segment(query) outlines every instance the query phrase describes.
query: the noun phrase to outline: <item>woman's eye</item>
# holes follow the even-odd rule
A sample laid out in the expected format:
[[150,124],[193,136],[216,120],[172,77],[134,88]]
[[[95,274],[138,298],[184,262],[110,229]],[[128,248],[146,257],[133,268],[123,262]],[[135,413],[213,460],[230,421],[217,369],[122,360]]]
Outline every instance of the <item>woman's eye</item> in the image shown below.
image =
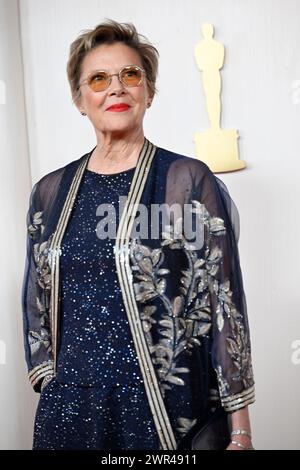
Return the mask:
[[103,74],[98,74],[94,76],[93,75],[92,80],[93,82],[97,81],[101,81],[105,80],[105,75]]
[[130,71],[126,72],[126,75],[130,77],[138,75],[137,74],[137,72],[135,71]]

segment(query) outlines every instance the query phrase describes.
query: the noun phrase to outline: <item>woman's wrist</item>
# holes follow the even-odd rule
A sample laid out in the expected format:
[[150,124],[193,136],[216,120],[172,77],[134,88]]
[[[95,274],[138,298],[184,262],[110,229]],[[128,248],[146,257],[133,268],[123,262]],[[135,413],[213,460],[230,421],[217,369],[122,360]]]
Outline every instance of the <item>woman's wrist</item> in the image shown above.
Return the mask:
[[237,428],[232,430],[231,435],[231,442],[232,444],[245,450],[251,450],[253,449],[251,433],[248,429]]
[[231,443],[231,444],[236,446],[244,450],[254,450],[254,448],[251,441],[247,444],[245,444],[236,439],[232,438]]
[[233,436],[241,435],[249,437],[251,440],[252,436],[250,430],[246,429],[238,428],[232,429],[231,436]]

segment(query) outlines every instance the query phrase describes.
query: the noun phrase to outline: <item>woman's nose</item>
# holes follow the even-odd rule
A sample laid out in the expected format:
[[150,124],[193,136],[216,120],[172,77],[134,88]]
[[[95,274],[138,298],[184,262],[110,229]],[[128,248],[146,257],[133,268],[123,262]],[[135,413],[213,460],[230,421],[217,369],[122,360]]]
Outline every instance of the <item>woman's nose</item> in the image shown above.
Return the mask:
[[113,74],[111,77],[111,82],[109,86],[110,91],[111,93],[124,91],[124,86],[119,79],[119,78],[118,74]]

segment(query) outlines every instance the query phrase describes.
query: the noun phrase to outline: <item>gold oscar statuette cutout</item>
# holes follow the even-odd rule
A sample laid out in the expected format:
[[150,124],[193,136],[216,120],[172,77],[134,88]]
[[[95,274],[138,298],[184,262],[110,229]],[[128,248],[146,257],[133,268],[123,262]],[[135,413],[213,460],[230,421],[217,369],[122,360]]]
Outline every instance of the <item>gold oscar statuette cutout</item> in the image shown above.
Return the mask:
[[214,173],[229,172],[239,170],[246,167],[246,162],[239,159],[238,141],[239,135],[238,130],[234,129],[223,129],[220,127],[221,109],[221,77],[220,70],[223,66],[224,60],[224,48],[223,44],[213,39],[214,33],[214,28],[212,24],[207,23],[202,25],[203,40],[195,46],[195,57],[197,65],[202,74],[203,87],[206,100],[206,107],[211,127],[207,131],[195,133],[194,140],[196,147],[196,154],[199,159],[205,162]]

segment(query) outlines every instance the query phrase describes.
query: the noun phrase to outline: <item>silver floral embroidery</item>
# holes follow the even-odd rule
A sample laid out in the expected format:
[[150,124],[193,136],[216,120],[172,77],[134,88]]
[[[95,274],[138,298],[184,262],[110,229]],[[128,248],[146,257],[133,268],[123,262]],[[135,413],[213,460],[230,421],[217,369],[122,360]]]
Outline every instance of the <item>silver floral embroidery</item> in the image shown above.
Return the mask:
[[32,356],[33,355],[37,353],[41,347],[45,347],[46,351],[49,352],[51,351],[51,344],[49,335],[48,331],[42,328],[40,334],[34,331],[30,331],[29,334],[29,343]]
[[[200,337],[208,334],[211,326],[211,316],[209,298],[209,289],[204,259],[199,259],[191,244],[187,241],[181,229],[182,220],[178,220],[174,226],[168,226],[162,236],[161,248],[152,249],[144,245],[136,238],[131,241],[130,254],[132,269],[135,275],[134,287],[137,301],[144,303],[157,299],[163,304],[163,311],[158,330],[160,336],[158,341],[154,344],[151,332],[152,325],[158,322],[155,318],[156,305],[146,305],[141,314],[141,319],[151,354],[153,358],[153,363],[159,366],[157,372],[159,376],[162,393],[164,396],[165,390],[171,389],[170,384],[185,385],[184,379],[178,375],[190,372],[188,367],[177,367],[178,358],[184,352],[190,354],[195,344],[200,345]],[[165,277],[170,271],[161,267],[164,260],[164,247],[171,249],[180,249],[185,253],[188,264],[188,269],[182,271],[180,291],[180,295],[171,300],[166,294],[167,281]],[[198,293],[202,294],[200,299]]]
[[188,433],[192,427],[196,424],[197,420],[198,419],[191,419],[183,417],[178,417],[180,418],[177,418],[178,425],[176,429],[177,429],[177,431],[181,436],[182,437]]
[[[222,250],[216,243],[217,237],[225,235],[226,231],[223,220],[218,217],[211,217],[205,206],[198,201],[192,200],[193,206],[192,210],[201,221],[205,231],[204,258],[199,258],[192,244],[186,240],[182,228],[182,219],[178,219],[174,225],[167,226],[162,234],[161,248],[152,249],[144,244],[137,238],[131,240],[130,251],[131,265],[135,280],[134,285],[136,300],[141,303],[146,304],[141,313],[141,318],[145,334],[154,363],[158,365],[158,374],[163,397],[166,390],[171,389],[171,384],[184,385],[184,380],[178,374],[189,373],[189,368],[176,366],[177,359],[183,352],[190,353],[195,344],[201,345],[200,337],[208,334],[211,327],[211,302],[215,303],[216,324],[220,334],[223,330],[226,316],[228,318],[231,334],[226,340],[228,353],[236,368],[236,372],[232,380],[242,381],[245,387],[251,386],[253,382],[249,340],[242,323],[242,317],[232,301],[232,293],[228,279],[222,283],[218,279],[218,272],[223,256]],[[186,257],[188,265],[187,269],[181,271],[180,288],[180,295],[171,300],[166,294],[168,269],[162,268],[165,248],[182,250]],[[152,326],[158,322],[155,317],[156,307],[150,303],[155,299],[160,300],[163,306],[163,310],[158,329],[159,338],[155,344],[151,333]],[[216,368],[220,396],[227,396],[230,391],[230,386],[223,373],[221,365]],[[179,417],[177,431],[183,436],[197,421],[184,417]]]
[[[51,352],[50,320],[49,315],[51,287],[51,274],[49,262],[49,251],[53,234],[47,240],[41,243],[35,243],[33,249],[37,278],[37,292],[38,294],[36,300],[39,314],[40,324],[40,331],[29,331],[28,336],[29,343],[32,355],[37,354],[41,348],[45,348],[47,352]],[[43,211],[39,211],[34,214],[33,219],[33,223],[28,227],[28,231],[33,240],[37,240],[44,231],[44,226],[42,223],[42,219]]]
[[34,238],[36,238],[35,237],[39,231],[40,231],[42,234],[44,230],[44,226],[42,223],[42,217],[43,211],[37,211],[33,216],[33,220],[32,224],[28,227],[28,231],[31,237]]
[[[251,361],[250,346],[249,336],[244,327],[242,315],[238,311],[232,300],[233,291],[230,288],[230,282],[228,278],[221,284],[216,277],[223,254],[218,246],[210,242],[213,235],[221,236],[227,233],[222,219],[214,217],[211,219],[208,212],[199,201],[192,201],[195,205],[195,213],[197,213],[203,222],[209,229],[208,256],[208,272],[210,276],[211,293],[216,297],[217,303],[216,309],[217,323],[218,330],[222,332],[225,322],[224,318],[227,316],[230,327],[229,329],[230,333],[226,339],[227,343],[227,350],[232,361],[236,368],[236,372],[232,377],[232,381],[241,381],[246,388],[253,385],[253,373]],[[229,392],[229,386],[223,374],[221,366],[218,367],[216,371],[219,383],[221,396],[226,396]]]
[[48,240],[45,241],[40,244],[36,243],[34,246],[34,256],[36,264],[37,277],[40,287],[45,290],[51,290],[51,274],[49,261],[49,257],[50,253],[49,251],[51,243],[52,236],[50,236]]
[[220,394],[221,396],[225,396],[229,394],[230,388],[228,383],[223,374],[222,368],[221,365],[218,365],[216,369],[217,376]]
[[236,368],[237,372],[232,376],[232,380],[235,381],[242,382],[245,388],[249,387],[253,385],[253,373],[252,366],[250,358],[250,347],[249,336],[244,327],[240,322],[233,320],[233,314],[230,320],[232,331],[232,337],[227,338],[228,347],[227,348],[230,355]]

